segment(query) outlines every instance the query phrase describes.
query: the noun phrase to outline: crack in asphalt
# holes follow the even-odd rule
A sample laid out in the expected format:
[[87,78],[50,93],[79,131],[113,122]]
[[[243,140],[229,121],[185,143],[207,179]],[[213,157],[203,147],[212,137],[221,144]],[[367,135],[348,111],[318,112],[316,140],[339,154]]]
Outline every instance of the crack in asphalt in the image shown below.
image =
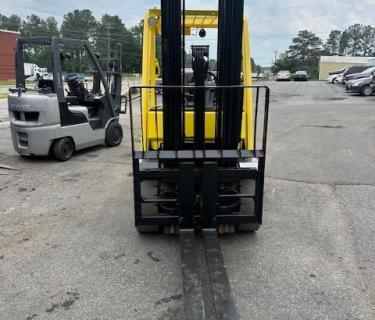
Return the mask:
[[327,182],[320,182],[305,180],[299,179],[301,180],[295,179],[284,178],[278,177],[266,176],[267,179],[283,181],[290,182],[298,183],[302,183],[314,185],[322,185],[334,187],[341,186],[364,186],[375,187],[375,184],[367,183],[360,183],[352,182],[354,183],[340,182],[329,183]]

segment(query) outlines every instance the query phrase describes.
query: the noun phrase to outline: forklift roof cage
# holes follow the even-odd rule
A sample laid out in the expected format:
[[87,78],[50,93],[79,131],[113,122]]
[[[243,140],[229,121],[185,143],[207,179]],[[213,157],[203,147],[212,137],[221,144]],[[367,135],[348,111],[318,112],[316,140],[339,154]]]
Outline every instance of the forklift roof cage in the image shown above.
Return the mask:
[[[23,51],[25,45],[37,45],[48,46],[51,48],[52,60],[52,66],[54,93],[56,93],[60,107],[60,109],[62,120],[62,124],[65,124],[64,115],[66,112],[63,83],[61,62],[60,59],[60,50],[59,46],[62,45],[77,46],[85,48],[95,65],[96,70],[98,70],[101,79],[106,92],[110,92],[108,84],[106,81],[105,75],[89,42],[76,39],[62,38],[56,37],[45,36],[41,37],[22,37],[17,39],[16,50],[16,87],[20,90],[26,90],[24,71],[24,58]],[[112,117],[116,117],[115,110],[115,105],[116,103],[112,96],[108,95],[108,102],[110,106],[109,111]]]

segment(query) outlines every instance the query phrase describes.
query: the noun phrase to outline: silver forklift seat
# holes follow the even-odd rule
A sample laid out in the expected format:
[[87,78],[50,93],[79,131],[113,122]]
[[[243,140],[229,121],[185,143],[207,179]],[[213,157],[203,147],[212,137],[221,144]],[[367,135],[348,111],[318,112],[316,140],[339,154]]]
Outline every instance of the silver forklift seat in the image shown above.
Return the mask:
[[76,113],[79,113],[84,114],[88,121],[89,119],[89,117],[88,108],[84,106],[68,106],[69,111]]

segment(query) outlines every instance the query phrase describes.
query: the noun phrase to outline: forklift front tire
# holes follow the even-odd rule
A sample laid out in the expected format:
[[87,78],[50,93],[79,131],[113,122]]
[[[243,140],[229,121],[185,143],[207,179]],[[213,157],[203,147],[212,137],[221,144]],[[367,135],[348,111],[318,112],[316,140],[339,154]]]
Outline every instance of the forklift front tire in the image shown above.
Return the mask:
[[53,153],[55,157],[58,161],[65,161],[69,160],[72,156],[74,152],[75,147],[73,142],[72,139],[66,137],[64,138],[59,139],[54,143],[53,148]]
[[108,147],[114,147],[120,145],[122,141],[123,137],[123,133],[122,126],[117,122],[111,122],[108,126],[106,131],[105,142]]

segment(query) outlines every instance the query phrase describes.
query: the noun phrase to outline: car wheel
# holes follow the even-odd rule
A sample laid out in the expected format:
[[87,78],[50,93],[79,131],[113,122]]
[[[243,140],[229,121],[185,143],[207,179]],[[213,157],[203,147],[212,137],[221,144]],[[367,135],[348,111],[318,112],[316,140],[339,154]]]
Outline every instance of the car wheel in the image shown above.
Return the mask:
[[69,160],[72,156],[74,152],[75,147],[73,142],[71,138],[69,138],[65,137],[65,138],[58,139],[54,144],[53,149],[53,153],[56,159],[60,161],[65,161]]
[[110,147],[114,147],[120,145],[122,141],[123,137],[123,133],[122,126],[117,122],[111,122],[108,126],[106,132],[105,141],[106,145]]
[[372,89],[370,85],[368,85],[364,86],[361,90],[361,95],[366,96],[371,96],[372,94]]

